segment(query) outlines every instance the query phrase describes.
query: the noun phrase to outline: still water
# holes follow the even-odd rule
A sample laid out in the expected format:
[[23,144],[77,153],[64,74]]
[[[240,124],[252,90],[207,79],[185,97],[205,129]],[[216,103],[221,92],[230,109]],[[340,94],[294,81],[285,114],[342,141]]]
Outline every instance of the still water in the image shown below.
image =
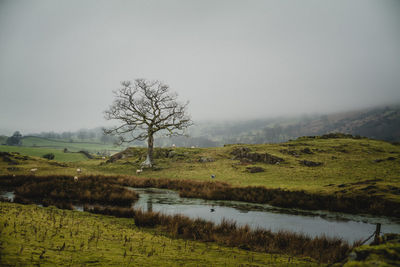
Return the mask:
[[140,208],[146,211],[151,211],[160,212],[166,214],[181,214],[193,218],[200,218],[217,223],[220,223],[223,218],[229,220],[236,221],[238,225],[243,225],[247,224],[254,229],[258,228],[269,229],[274,232],[281,230],[286,230],[299,233],[303,233],[313,237],[323,235],[334,237],[339,237],[350,242],[367,239],[375,230],[376,223],[382,223],[382,233],[400,233],[400,219],[394,218],[367,216],[369,215],[352,215],[334,212],[316,211],[309,211],[294,209],[277,208],[266,204],[258,204],[235,201],[221,201],[186,198],[181,198],[177,192],[165,189],[149,188],[130,188],[139,194],[139,200],[132,206],[135,208]]

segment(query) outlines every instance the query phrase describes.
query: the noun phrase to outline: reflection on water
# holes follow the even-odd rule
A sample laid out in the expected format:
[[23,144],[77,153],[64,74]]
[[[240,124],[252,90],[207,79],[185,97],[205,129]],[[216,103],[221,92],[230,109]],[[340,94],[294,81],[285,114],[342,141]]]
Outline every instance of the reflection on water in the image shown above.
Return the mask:
[[0,191],[0,197],[1,197],[12,202],[13,202],[15,196],[14,192],[4,191]]
[[140,196],[139,200],[132,207],[139,208],[149,211],[161,212],[165,214],[181,214],[193,218],[200,218],[219,223],[223,218],[234,221],[239,225],[247,224],[254,229],[257,228],[269,229],[275,232],[282,230],[287,230],[300,233],[304,233],[311,236],[325,235],[333,237],[335,236],[340,237],[350,242],[367,238],[374,232],[376,223],[382,223],[382,232],[387,233],[389,232],[400,233],[400,220],[393,218],[343,214],[335,212],[315,211],[307,211],[295,209],[288,209],[273,207],[267,204],[257,204],[235,201],[219,201],[188,198],[181,198],[175,191],[153,188],[129,188],[135,190]]

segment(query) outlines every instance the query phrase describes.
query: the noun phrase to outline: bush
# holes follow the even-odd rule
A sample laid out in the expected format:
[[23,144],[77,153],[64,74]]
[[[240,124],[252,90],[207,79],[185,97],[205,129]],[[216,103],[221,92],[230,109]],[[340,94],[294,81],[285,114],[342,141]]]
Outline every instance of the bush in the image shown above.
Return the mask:
[[43,154],[43,158],[50,159],[48,160],[52,160],[56,157],[55,156],[53,153],[49,153],[44,155]]

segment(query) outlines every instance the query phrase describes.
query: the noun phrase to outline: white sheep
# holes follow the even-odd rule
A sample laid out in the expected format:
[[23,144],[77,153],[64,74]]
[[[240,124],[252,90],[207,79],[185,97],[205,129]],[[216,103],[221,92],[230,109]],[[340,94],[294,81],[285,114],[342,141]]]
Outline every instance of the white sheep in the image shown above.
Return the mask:
[[137,175],[140,175],[143,171],[143,169],[137,169],[136,172]]
[[175,148],[177,146],[174,144],[172,144],[172,147]]
[[77,173],[81,173],[82,170],[79,168],[75,171],[77,171]]
[[38,169],[37,168],[34,168],[30,169],[31,174],[32,173],[35,173]]
[[74,176],[74,182],[78,182],[78,178],[79,180],[78,176]]

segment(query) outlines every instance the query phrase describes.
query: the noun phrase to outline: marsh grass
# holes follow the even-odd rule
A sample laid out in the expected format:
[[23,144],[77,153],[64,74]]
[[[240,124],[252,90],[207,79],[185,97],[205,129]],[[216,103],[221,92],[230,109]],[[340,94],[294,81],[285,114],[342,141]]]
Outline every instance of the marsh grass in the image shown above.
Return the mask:
[[150,187],[165,188],[179,191],[180,197],[199,198],[214,200],[232,200],[256,203],[267,203],[276,206],[288,208],[296,208],[314,210],[322,210],[337,211],[351,213],[366,213],[378,215],[383,215],[396,217],[400,217],[400,207],[399,202],[377,196],[370,196],[365,194],[339,195],[332,195],[312,193],[311,192],[279,189],[272,189],[259,186],[235,187],[223,182],[201,182],[188,180],[139,178],[131,177],[123,177],[116,179],[119,184],[135,187]]
[[344,258],[353,247],[341,239],[322,236],[314,238],[301,234],[284,231],[273,233],[271,231],[261,229],[251,230],[248,225],[242,226],[237,226],[235,222],[224,220],[219,224],[215,224],[202,219],[192,219],[182,215],[167,215],[157,212],[148,212],[140,210],[131,210],[122,208],[102,207],[94,207],[87,210],[90,212],[127,218],[133,218],[136,226],[143,227],[154,227],[168,233],[171,237],[207,242],[215,242],[219,244],[232,247],[237,247],[246,250],[260,252],[285,254],[297,257],[310,257],[320,262],[327,263],[334,263]]
[[128,190],[115,183],[110,179],[101,179],[97,177],[81,177],[78,181],[74,181],[74,177],[65,176],[43,177],[37,177],[33,176],[20,176],[4,178],[0,179],[0,184],[9,188],[13,188],[15,195],[14,202],[25,203],[39,203],[46,206],[53,205],[62,208],[72,209],[72,204],[80,204],[84,203],[120,206],[129,206],[138,199],[138,195],[134,191]]
[[[203,182],[190,180],[145,178],[122,176],[118,177],[104,176],[81,176],[78,182],[74,182],[72,177],[64,176],[7,176],[0,176],[0,186],[14,187],[17,200],[23,203],[29,203],[26,199],[40,200],[47,204],[63,202],[72,203],[93,203],[126,206],[137,200],[137,196],[133,191],[122,187],[127,186],[145,188],[152,187],[177,190],[181,197],[200,198],[214,200],[231,200],[258,203],[266,203],[276,206],[288,208],[296,208],[312,210],[325,210],[352,213],[367,213],[377,215],[383,215],[395,217],[400,217],[400,204],[396,201],[376,195],[370,196],[363,192],[351,195],[331,194],[320,194],[303,191],[292,191],[281,189],[272,189],[259,186],[235,187],[223,182]],[[367,185],[372,181],[366,181]]]
[[0,266],[31,266],[35,265],[46,266],[153,266],[263,266],[271,265],[278,266],[318,266],[317,262],[309,258],[299,258],[286,255],[255,252],[211,243],[172,238],[167,236],[161,230],[140,228],[134,225],[134,220],[67,210],[60,210],[53,207],[44,208],[33,205],[23,205],[12,203],[0,202]]

